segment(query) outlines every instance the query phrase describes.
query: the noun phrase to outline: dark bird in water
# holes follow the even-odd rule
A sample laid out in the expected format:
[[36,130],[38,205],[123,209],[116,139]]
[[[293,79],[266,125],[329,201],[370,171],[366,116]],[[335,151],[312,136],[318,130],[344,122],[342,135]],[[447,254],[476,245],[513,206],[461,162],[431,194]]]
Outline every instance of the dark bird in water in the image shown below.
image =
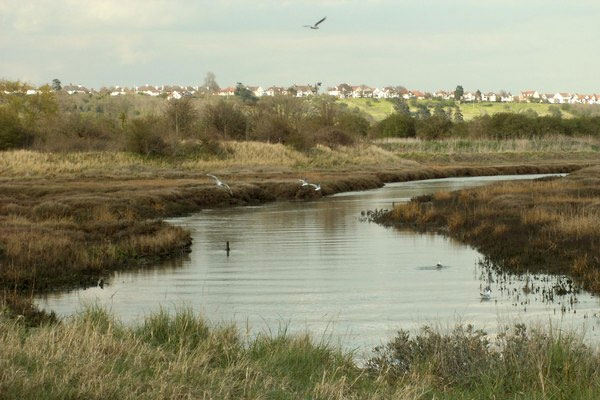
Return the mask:
[[210,174],[206,174],[207,176],[212,177],[215,181],[216,185],[219,187],[225,187],[229,191],[232,196],[233,194],[229,186],[230,185],[228,185],[215,176]]
[[304,25],[304,27],[307,27],[314,30],[319,29],[318,25],[327,19],[325,18],[327,17],[323,17],[322,19],[317,22],[313,25]]

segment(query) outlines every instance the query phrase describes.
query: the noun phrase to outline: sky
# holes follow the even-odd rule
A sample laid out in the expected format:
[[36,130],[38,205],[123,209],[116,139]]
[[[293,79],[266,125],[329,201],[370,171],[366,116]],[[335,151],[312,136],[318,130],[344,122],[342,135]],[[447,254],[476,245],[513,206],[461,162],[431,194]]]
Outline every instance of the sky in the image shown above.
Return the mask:
[[[596,0],[211,0],[0,0],[0,79],[20,80],[37,85],[59,78],[63,84],[73,83],[95,88],[117,85],[170,84],[201,85],[207,72],[214,72],[220,87],[235,85],[238,81],[248,85],[283,86],[321,82],[325,87],[343,83],[376,86],[398,85],[428,91],[453,89],[460,84],[467,90],[497,91],[502,90],[518,91],[529,89],[550,93],[559,91],[600,92],[599,67],[600,2]],[[328,17],[319,30],[306,29],[302,25],[314,23],[324,16]]]

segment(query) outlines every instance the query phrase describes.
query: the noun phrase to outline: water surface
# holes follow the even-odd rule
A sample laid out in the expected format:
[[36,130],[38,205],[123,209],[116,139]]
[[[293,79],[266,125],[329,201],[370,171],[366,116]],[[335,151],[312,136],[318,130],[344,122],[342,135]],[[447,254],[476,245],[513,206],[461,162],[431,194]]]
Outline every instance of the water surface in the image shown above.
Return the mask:
[[[594,316],[599,302],[588,294],[558,296],[550,303],[543,297],[540,290],[527,294],[521,290],[526,278],[510,277],[503,280],[489,274],[477,265],[482,256],[473,249],[443,236],[400,231],[360,220],[362,211],[392,207],[392,203],[408,201],[413,196],[477,186],[499,180],[532,179],[540,175],[440,179],[391,184],[376,190],[344,193],[310,202],[278,202],[261,206],[206,210],[187,217],[168,220],[191,230],[193,239],[192,251],[188,256],[143,270],[116,273],[104,287],[48,295],[38,300],[40,305],[61,315],[70,315],[78,309],[83,301],[95,301],[108,307],[122,320],[133,323],[161,306],[170,309],[183,305],[191,307],[213,322],[236,322],[242,330],[275,332],[283,328],[293,332],[308,331],[314,336],[353,349],[366,350],[387,341],[400,329],[415,330],[426,324],[444,328],[461,321],[494,332],[500,324],[524,321],[586,330],[588,337],[595,341],[598,319]],[[541,275],[529,277],[536,287],[553,287],[555,280]],[[493,292],[490,301],[481,301],[480,290],[490,282]],[[228,240],[232,249],[228,256],[224,248]],[[434,268],[438,260],[443,264],[443,268]]]

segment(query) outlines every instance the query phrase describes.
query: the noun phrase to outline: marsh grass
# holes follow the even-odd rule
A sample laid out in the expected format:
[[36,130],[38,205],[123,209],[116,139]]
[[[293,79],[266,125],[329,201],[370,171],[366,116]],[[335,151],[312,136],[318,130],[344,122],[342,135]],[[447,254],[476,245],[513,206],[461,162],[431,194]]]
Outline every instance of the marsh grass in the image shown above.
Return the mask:
[[160,175],[177,173],[182,174],[200,171],[210,171],[240,169],[260,169],[269,167],[277,170],[283,168],[294,169],[321,168],[336,169],[350,165],[359,166],[417,166],[415,162],[405,160],[377,146],[366,144],[361,144],[354,146],[338,146],[334,150],[321,144],[306,152],[300,152],[284,145],[258,142],[240,142],[233,141],[220,143],[225,155],[221,157],[204,156],[192,154],[179,157],[152,157],[120,152],[45,153],[26,150],[20,150],[0,152],[0,176],[25,178],[43,176],[47,177],[80,176],[126,176],[143,177],[149,174]]
[[459,326],[446,332],[425,327],[421,332],[414,335],[401,331],[395,339],[376,350],[365,366],[359,366],[353,353],[328,344],[315,342],[309,335],[291,335],[285,330],[276,334],[243,335],[232,325],[213,326],[186,308],[171,314],[163,310],[149,316],[138,326],[126,326],[99,306],[89,305],[79,315],[59,323],[48,323],[36,328],[30,328],[0,312],[0,392],[5,399],[112,398],[164,398],[335,399],[532,398],[596,399],[600,390],[600,366],[598,353],[582,344],[581,336],[552,330],[528,329],[522,325],[504,329],[501,334],[491,337],[469,326]]
[[424,162],[441,162],[460,161],[464,162],[489,161],[494,160],[499,161],[534,160],[565,160],[569,159],[578,160],[597,158],[600,151],[600,140],[593,137],[576,137],[557,136],[529,139],[512,139],[498,140],[476,139],[451,139],[430,141],[411,138],[403,139],[382,139],[374,142],[379,146],[398,157]]
[[413,199],[409,204],[400,205],[381,218],[381,222],[423,230],[434,230],[441,231],[475,246],[499,265],[513,271],[536,271],[572,274],[585,288],[600,293],[600,260],[597,250],[600,240],[598,225],[600,218],[600,167],[591,167],[573,173],[565,178],[499,183],[478,188],[449,193],[445,192]]

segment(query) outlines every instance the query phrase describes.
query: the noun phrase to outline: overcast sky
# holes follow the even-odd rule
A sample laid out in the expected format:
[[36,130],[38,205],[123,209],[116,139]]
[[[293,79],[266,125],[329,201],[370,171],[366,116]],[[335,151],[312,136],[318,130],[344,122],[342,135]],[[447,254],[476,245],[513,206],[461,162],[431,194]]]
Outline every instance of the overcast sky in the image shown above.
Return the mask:
[[[115,85],[128,86],[146,84],[201,84],[207,71],[213,71],[222,87],[241,82],[250,85],[288,85],[321,82],[331,85],[343,82],[376,86],[399,85],[422,90],[452,89],[460,83],[468,90],[488,91],[534,89],[544,92],[568,91],[581,92],[600,92],[599,0],[583,0],[220,0],[46,0],[30,1],[0,0],[0,78],[43,84],[57,78],[63,82],[95,87]],[[318,31],[301,27],[315,22],[324,16],[328,16]]]

